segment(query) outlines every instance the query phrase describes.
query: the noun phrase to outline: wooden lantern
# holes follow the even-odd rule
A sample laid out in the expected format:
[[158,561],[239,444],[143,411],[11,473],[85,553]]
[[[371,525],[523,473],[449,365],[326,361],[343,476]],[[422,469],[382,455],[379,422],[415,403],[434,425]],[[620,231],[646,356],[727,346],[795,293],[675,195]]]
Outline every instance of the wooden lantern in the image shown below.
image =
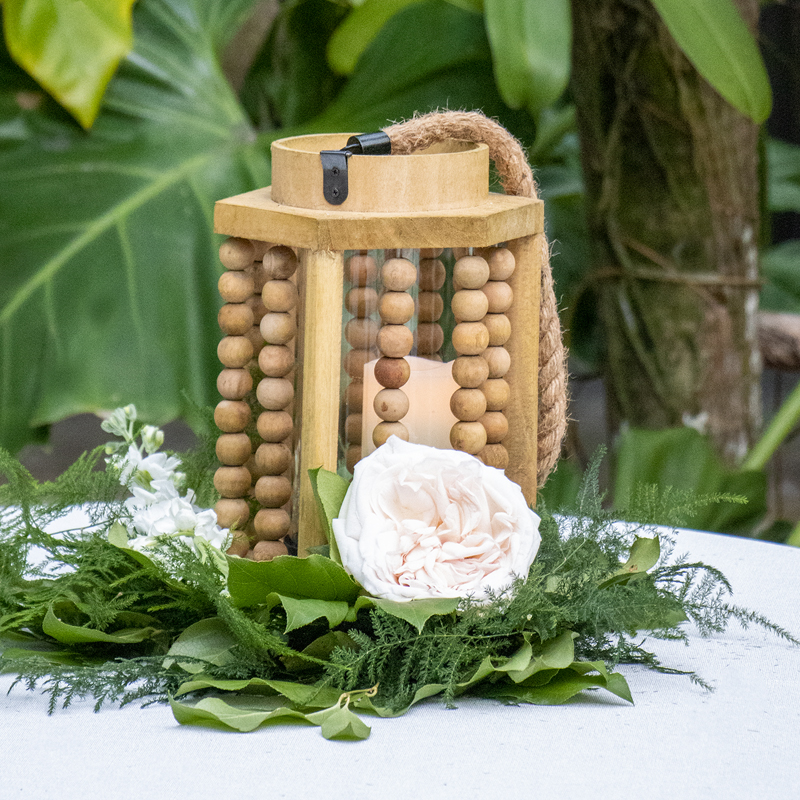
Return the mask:
[[[412,404],[426,401],[403,391],[409,374],[408,356],[453,361],[451,446],[474,454],[520,484],[529,503],[535,502],[537,449],[537,365],[541,264],[547,253],[541,200],[489,193],[489,154],[486,145],[449,140],[409,155],[354,155],[343,158],[345,189],[330,203],[330,163],[324,173],[321,152],[337,152],[348,143],[348,134],[300,136],[272,144],[273,186],[218,201],[215,210],[215,231],[230,237],[219,250],[225,271],[218,284],[222,298],[219,390],[223,398],[217,408],[219,470],[214,481],[222,496],[216,510],[221,524],[244,532],[232,551],[265,559],[286,550],[277,541],[296,529],[300,556],[325,541],[308,474],[308,469],[351,470],[361,455],[362,436],[370,436],[378,447],[392,433],[407,437],[403,420]],[[363,435],[364,364],[377,358],[373,373],[381,387],[373,405],[381,422]]]

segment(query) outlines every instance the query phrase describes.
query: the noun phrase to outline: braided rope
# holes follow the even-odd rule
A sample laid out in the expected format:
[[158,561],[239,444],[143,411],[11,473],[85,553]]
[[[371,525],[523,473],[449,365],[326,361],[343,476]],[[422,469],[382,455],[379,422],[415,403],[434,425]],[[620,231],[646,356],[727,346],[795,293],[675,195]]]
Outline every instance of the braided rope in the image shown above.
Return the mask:
[[[485,143],[501,179],[505,194],[537,198],[536,185],[523,148],[519,141],[502,126],[478,112],[446,111],[422,115],[384,129],[392,142],[392,153],[404,155],[444,140],[454,140]],[[537,449],[537,479],[539,487],[543,484],[558,460],[567,425],[566,354],[563,344],[547,243],[542,237],[542,260],[538,388],[539,396]]]

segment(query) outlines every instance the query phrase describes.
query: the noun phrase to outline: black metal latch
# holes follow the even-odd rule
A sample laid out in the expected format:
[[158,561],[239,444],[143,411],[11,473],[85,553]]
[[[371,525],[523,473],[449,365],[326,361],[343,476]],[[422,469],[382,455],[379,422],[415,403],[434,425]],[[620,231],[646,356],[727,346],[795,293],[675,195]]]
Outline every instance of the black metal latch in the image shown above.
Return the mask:
[[391,141],[385,133],[381,131],[376,133],[363,134],[350,137],[345,147],[340,150],[327,150],[319,152],[323,171],[323,194],[327,202],[333,205],[340,205],[345,201],[348,195],[348,160],[351,155],[391,155]]

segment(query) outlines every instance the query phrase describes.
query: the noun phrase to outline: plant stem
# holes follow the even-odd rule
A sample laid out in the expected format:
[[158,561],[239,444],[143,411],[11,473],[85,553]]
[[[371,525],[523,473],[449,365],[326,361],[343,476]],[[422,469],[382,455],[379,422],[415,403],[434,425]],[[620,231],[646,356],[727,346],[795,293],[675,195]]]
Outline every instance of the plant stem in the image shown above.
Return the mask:
[[758,442],[754,446],[742,465],[741,470],[761,470],[786,438],[800,419],[800,385],[799,383],[782,404]]

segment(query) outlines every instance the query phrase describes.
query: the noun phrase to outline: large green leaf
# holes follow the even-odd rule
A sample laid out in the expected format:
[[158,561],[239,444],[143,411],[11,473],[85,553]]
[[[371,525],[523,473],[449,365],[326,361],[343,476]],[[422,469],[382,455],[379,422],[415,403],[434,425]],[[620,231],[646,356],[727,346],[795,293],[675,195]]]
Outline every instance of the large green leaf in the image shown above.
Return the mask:
[[771,109],[771,92],[767,74],[756,41],[731,0],[652,0],[654,5],[677,43],[702,76],[732,105],[759,124],[767,119]]
[[765,282],[761,292],[760,303],[762,309],[775,312],[800,313],[800,240],[790,240],[766,249],[762,255],[762,270]]
[[776,139],[767,139],[766,148],[768,167],[768,178],[767,183],[769,210],[774,212],[787,211],[800,212],[800,146]]
[[4,30],[7,46],[14,59],[62,104],[86,128],[90,127],[96,118],[105,89],[120,61],[130,50],[132,42],[132,8],[134,0],[5,0],[3,15]]
[[[179,415],[185,408],[184,391],[201,404],[215,401],[214,381],[219,368],[215,353],[218,262],[211,221],[214,200],[268,183],[268,160],[220,69],[217,51],[254,0],[141,0],[134,9],[135,47],[110,83],[99,118],[88,135],[46,103],[24,115],[23,135],[0,142],[0,442],[15,449],[32,437],[31,426],[48,424],[71,414],[135,403],[143,418],[162,422]],[[14,109],[5,101],[0,111]]]
[[64,644],[76,644],[97,643],[118,644],[122,645],[139,643],[159,633],[158,629],[151,627],[129,628],[107,633],[94,629],[68,624],[59,619],[55,614],[52,608],[49,608],[42,623],[42,630],[49,636]]
[[513,108],[526,108],[535,114],[558,99],[566,88],[570,74],[571,36],[572,32],[570,0],[484,0],[484,14],[492,55],[496,80],[505,102]]

